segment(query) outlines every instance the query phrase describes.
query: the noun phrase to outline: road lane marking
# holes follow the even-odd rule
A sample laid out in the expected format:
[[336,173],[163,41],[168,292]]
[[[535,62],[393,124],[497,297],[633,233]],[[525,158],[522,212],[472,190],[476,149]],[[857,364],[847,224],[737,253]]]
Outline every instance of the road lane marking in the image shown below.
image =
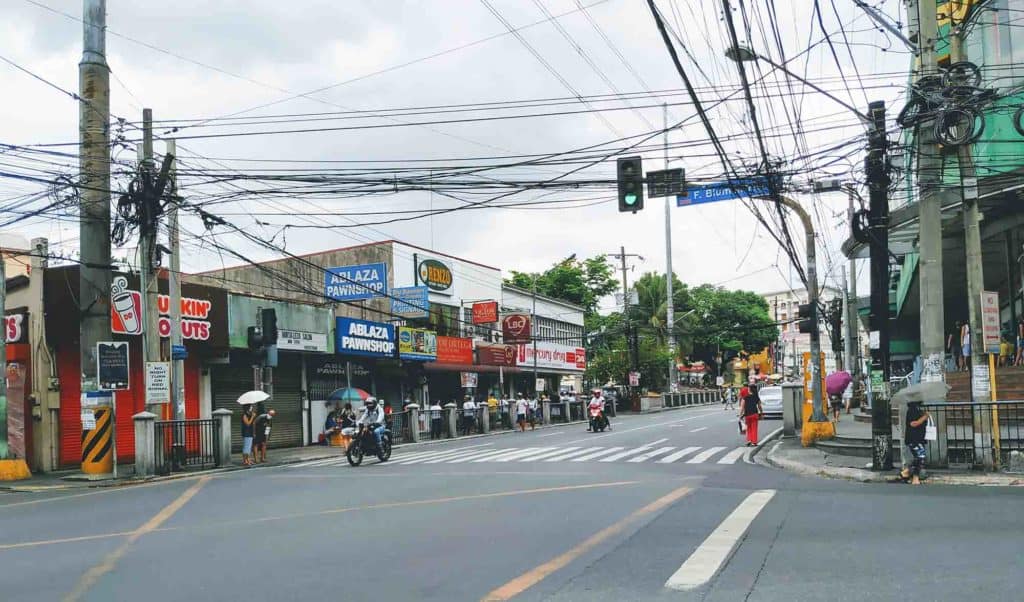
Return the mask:
[[727,448],[723,447],[711,447],[706,450],[695,456],[691,459],[686,462],[689,464],[696,464],[703,463],[712,456],[721,451]]
[[557,449],[552,447],[538,447],[534,448],[529,448],[521,451],[525,453],[514,454],[493,459],[496,462],[507,462],[520,459],[538,453],[551,451]]
[[667,581],[665,587],[681,591],[690,590],[701,586],[708,582],[728,559],[741,538],[754,520],[775,494],[775,490],[759,490],[750,494],[719,525]]
[[421,456],[410,460],[397,460],[391,463],[393,464],[398,464],[407,465],[420,463],[429,460],[458,456],[469,450],[471,448],[461,448],[454,450],[449,450],[441,452],[436,452],[430,455]]
[[588,447],[579,450],[558,455],[544,459],[544,462],[555,462],[582,455],[588,453],[603,449],[603,447]]
[[560,448],[554,448],[553,450],[537,454],[532,454],[518,459],[517,461],[522,462],[540,461],[541,460],[553,456],[559,455],[574,450],[581,449],[577,447],[562,447]]
[[700,427],[696,429],[691,430],[690,433],[694,433],[702,431],[707,429],[708,427],[704,426],[706,427]]
[[666,422],[660,422],[653,424],[646,425],[623,430],[614,430],[610,432],[601,433],[597,434],[591,433],[586,437],[574,440],[565,441],[564,444],[570,444],[594,439],[614,436],[646,429],[672,426],[693,420],[709,416],[717,415],[717,412],[707,410],[701,411],[697,415],[676,421]]
[[488,602],[508,600],[517,596],[555,572],[563,568],[603,542],[621,532],[638,519],[662,509],[691,492],[691,488],[683,486],[637,510],[623,519],[591,536],[570,550],[524,573],[493,590],[483,597],[482,601]]
[[735,464],[737,460],[750,450],[753,448],[743,447],[738,447],[724,455],[717,463],[720,464]]
[[668,446],[653,450],[649,452],[628,460],[628,462],[635,463],[644,462],[652,458],[675,449],[675,446]]
[[458,453],[441,457],[437,457],[426,460],[423,464],[434,464],[442,462],[453,461],[465,457],[470,457],[479,456],[481,452],[480,448],[479,449],[465,450]]
[[582,462],[619,451],[625,449],[625,447],[617,446],[606,449],[602,451],[599,451],[575,458],[570,461],[577,462]]
[[505,453],[485,458],[475,460],[474,462],[481,462],[500,461],[507,456],[510,457],[516,457],[538,451],[549,449],[550,448],[534,447],[529,447],[525,448],[514,448],[506,449]]
[[676,461],[700,449],[700,447],[688,447],[676,452],[671,454],[657,461],[657,463],[671,463]]
[[613,462],[635,454],[644,452],[652,448],[659,443],[666,441],[668,438],[663,438],[644,445],[631,449],[600,459],[599,462]]
[[481,451],[477,450],[480,453],[475,453],[471,455],[455,459],[450,462],[452,464],[456,464],[463,463],[479,459],[495,457],[506,453],[510,450],[507,448],[501,448],[503,449]]
[[114,569],[117,563],[137,540],[144,535],[152,532],[157,529],[192,499],[210,479],[204,476],[194,483],[179,496],[142,525],[130,533],[124,542],[116,549],[105,557],[102,561],[85,572],[71,592],[63,598],[64,602],[73,602],[80,599],[100,578]]

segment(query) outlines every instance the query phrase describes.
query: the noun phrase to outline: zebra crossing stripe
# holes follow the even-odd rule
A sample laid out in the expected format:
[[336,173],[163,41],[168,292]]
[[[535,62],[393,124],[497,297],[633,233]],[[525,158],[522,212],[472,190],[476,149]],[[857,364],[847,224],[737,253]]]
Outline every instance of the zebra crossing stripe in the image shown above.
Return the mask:
[[477,453],[452,460],[449,462],[453,464],[463,463],[476,460],[477,459],[481,459],[493,457],[504,454],[508,452],[508,448],[503,448],[501,449],[491,449],[483,451],[479,450],[475,450],[479,453]]
[[593,447],[591,448],[584,448],[579,450],[556,455],[545,459],[542,461],[549,462],[553,462],[560,461],[602,449],[604,447]]
[[628,450],[600,459],[599,462],[613,462],[635,454],[641,453],[651,449],[656,444],[666,441],[667,437],[630,450]]
[[739,458],[743,456],[743,454],[750,448],[744,447],[738,447],[724,455],[718,462],[718,464],[732,464],[736,463]]
[[427,460],[422,464],[434,464],[444,462],[449,462],[464,457],[476,456],[480,454],[480,449],[473,449],[471,450],[462,450],[458,453],[452,454],[438,458],[432,458]]
[[409,460],[402,460],[394,462],[394,464],[401,464],[406,465],[420,463],[429,460],[444,458],[460,455],[468,450],[468,448],[459,448],[461,449],[435,452],[428,454]]
[[686,462],[689,464],[697,464],[702,463],[709,459],[712,456],[727,448],[723,447],[711,447],[706,450],[695,456],[691,459]]
[[676,452],[675,452],[657,461],[659,463],[671,463],[676,461],[700,449],[700,447],[688,447]]
[[626,448],[619,446],[615,446],[606,449],[606,450],[593,453],[585,455],[581,457],[576,458],[571,461],[575,462],[580,462],[585,461],[616,452]]
[[637,463],[646,461],[652,458],[657,456],[668,452],[676,448],[673,446],[668,446],[653,450],[649,452],[628,460],[628,462]]
[[500,461],[507,456],[517,457],[520,455],[525,455],[537,451],[549,448],[529,447],[530,448],[507,449],[506,453],[493,456],[488,458],[475,460],[474,462],[495,461]]
[[540,447],[538,448],[527,448],[527,450],[523,450],[525,453],[516,454],[505,456],[495,460],[497,462],[508,462],[514,460],[519,460],[525,457],[538,453],[549,452],[558,448],[546,447]]
[[569,447],[565,448],[555,448],[552,450],[537,454],[531,454],[531,455],[519,458],[518,461],[522,462],[531,461],[538,461],[553,456],[560,455],[566,452],[579,449],[579,447]]

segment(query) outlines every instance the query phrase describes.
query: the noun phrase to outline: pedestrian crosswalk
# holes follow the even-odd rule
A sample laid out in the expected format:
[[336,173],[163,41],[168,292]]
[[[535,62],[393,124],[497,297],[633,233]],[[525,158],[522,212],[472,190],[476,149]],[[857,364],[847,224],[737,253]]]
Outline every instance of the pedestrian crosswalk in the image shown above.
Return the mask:
[[[541,446],[521,448],[501,448],[488,445],[481,445],[441,450],[427,450],[409,453],[395,453],[386,465],[434,465],[441,464],[496,463],[613,462],[670,464],[675,463],[732,465],[743,459],[749,460],[744,454],[750,449],[746,447],[729,448],[724,446],[703,447],[663,445],[668,439],[660,439],[640,446],[593,446],[589,447],[573,446],[558,447],[552,446]],[[343,456],[313,460],[286,465],[286,469],[346,466],[348,460]],[[371,458],[370,463],[375,464]]]

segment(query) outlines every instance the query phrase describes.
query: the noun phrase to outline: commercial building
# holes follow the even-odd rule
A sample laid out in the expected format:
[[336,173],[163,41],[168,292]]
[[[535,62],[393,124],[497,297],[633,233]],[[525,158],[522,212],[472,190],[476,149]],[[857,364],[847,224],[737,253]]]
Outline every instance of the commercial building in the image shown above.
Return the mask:
[[[810,334],[799,333],[797,321],[798,307],[808,302],[806,289],[788,289],[760,294],[768,304],[769,311],[775,321],[779,323],[779,339],[773,356],[777,365],[776,371],[786,374],[801,374],[803,353],[810,353]],[[825,359],[825,370],[829,372],[842,368],[843,364],[834,352],[832,334],[825,321],[819,323],[821,339],[820,343]],[[822,305],[829,306],[832,302],[843,298],[843,291],[832,287],[825,286],[820,288],[819,299]],[[863,328],[863,324],[859,322],[857,326],[858,338],[862,347],[868,340]],[[846,331],[845,313],[842,324],[844,335]],[[861,356],[866,358],[866,352],[861,348]]]
[[532,341],[516,344],[516,350],[521,373],[511,382],[515,390],[529,393],[546,391],[552,395],[568,389],[578,392],[583,389],[583,376],[586,366],[586,353],[584,344],[584,312],[582,307],[544,296],[509,285],[503,285],[501,309],[503,316],[530,316]]

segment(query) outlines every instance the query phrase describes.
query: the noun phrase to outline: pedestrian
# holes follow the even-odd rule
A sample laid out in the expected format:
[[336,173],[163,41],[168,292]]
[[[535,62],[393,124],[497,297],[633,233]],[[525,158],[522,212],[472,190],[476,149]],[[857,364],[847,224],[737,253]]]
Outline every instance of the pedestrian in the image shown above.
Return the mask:
[[[745,421],[747,440],[746,447],[756,446],[758,441],[758,422],[763,412],[760,399],[755,386],[746,386],[741,391],[741,408],[739,416]],[[751,381],[750,385],[754,385]]]
[[1016,352],[1013,365],[1018,366],[1024,364],[1024,314],[1019,319],[1016,328]]
[[845,408],[845,414],[851,414],[851,409],[853,394],[854,385],[852,379],[851,381],[844,390],[842,396],[843,401]]
[[950,354],[956,371],[962,370],[962,364],[963,358],[960,347],[961,329],[961,322],[956,320],[953,331],[947,337],[946,349]]
[[921,484],[920,475],[927,454],[926,439],[927,424],[930,419],[930,413],[923,408],[921,402],[911,402],[907,404],[905,434],[905,445],[910,450],[912,458],[910,466],[903,466],[898,477],[905,483],[909,481],[915,485]]
[[253,440],[255,416],[255,408],[253,404],[247,404],[244,408],[241,425],[243,466],[251,466],[253,462],[251,457],[253,449]]
[[536,394],[528,400],[529,405],[528,410],[528,418],[531,430],[535,429],[536,422],[538,421],[538,400]]
[[516,416],[516,420],[521,432],[525,432],[525,428],[529,409],[529,402],[524,397],[522,393],[519,393],[515,402]]
[[476,422],[475,417],[477,407],[471,396],[466,395],[462,408],[463,414],[463,432],[464,436],[468,436],[473,431]]
[[968,322],[963,322],[961,328],[961,334],[960,341],[963,359],[963,370],[968,371],[971,369],[971,337],[970,326]]
[[435,399],[433,403],[430,407],[431,431],[431,439],[440,439],[442,435],[443,425],[442,408],[439,401]]
[[1012,356],[1012,346],[1004,335],[1001,340],[1000,347],[999,366],[1007,366],[1011,364]]
[[389,401],[384,401],[382,406],[384,414],[385,426],[388,430],[392,430],[393,409]]
[[275,414],[274,409],[264,412],[261,403],[254,422],[254,438],[253,440],[255,452],[254,454],[256,463],[266,463],[267,445],[271,430],[271,422]]

